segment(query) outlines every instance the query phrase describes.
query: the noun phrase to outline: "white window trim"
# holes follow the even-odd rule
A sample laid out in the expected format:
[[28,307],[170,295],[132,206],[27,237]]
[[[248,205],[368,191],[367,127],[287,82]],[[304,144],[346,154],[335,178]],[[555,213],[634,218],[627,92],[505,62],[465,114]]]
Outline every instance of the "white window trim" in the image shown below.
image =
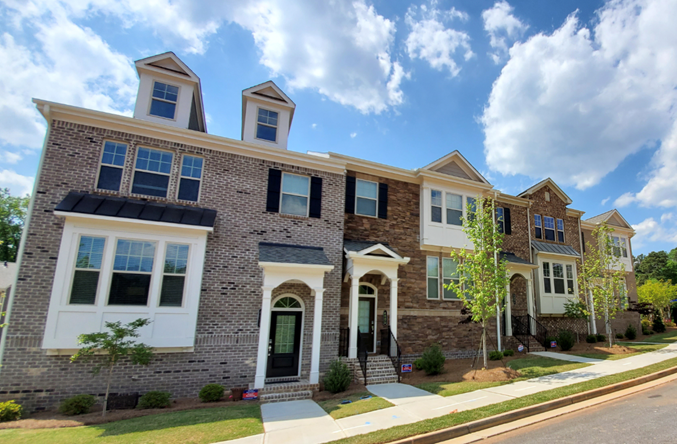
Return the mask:
[[[191,255],[191,243],[181,242],[166,241],[162,258],[162,262],[157,265],[162,267],[160,274],[160,291],[157,298],[157,307],[170,307],[160,305],[161,301],[161,292],[164,281],[165,276],[184,276],[184,285],[182,297],[182,302],[179,307],[173,306],[171,307],[176,308],[183,308],[186,301],[186,292],[187,280],[190,273],[191,261],[190,259]],[[186,268],[186,272],[182,274],[174,273],[164,273],[164,267],[167,253],[167,249],[170,244],[175,245],[185,245],[189,247],[188,256],[189,260],[187,261]]]
[[[361,216],[367,217],[378,218],[379,190],[379,182],[371,181],[363,179],[356,178],[355,199],[355,214]],[[357,181],[372,183],[376,185],[376,193],[377,197],[375,198],[360,196],[358,196],[357,191]],[[357,208],[358,208],[357,203],[358,198],[375,201],[376,204],[375,209],[375,215],[370,215],[366,214],[358,213]]]
[[[77,338],[79,334],[101,331],[105,321],[119,320],[126,323],[139,318],[150,318],[153,323],[148,327],[142,328],[140,340],[155,348],[177,348],[188,349],[194,346],[207,234],[209,230],[197,231],[186,231],[178,227],[168,227],[162,224],[153,225],[137,224],[133,221],[121,220],[114,221],[86,219],[71,215],[66,218],[58,257],[43,341],[42,349],[72,350],[78,348]],[[156,248],[147,306],[108,305],[116,243],[118,238],[156,242]],[[94,305],[69,304],[72,282],[80,239],[82,235],[106,238],[97,291]],[[161,287],[161,278],[164,272],[164,254],[167,243],[184,243],[190,246],[182,307],[159,307],[159,298]]]
[[[556,218],[552,216],[542,216],[542,230],[543,238],[542,240],[549,242],[553,242],[558,243],[557,236],[557,218]],[[553,227],[552,229],[548,228],[545,227],[545,218],[549,218],[553,220]],[[547,239],[546,232],[546,230],[550,230],[554,231],[554,240],[551,241]]]
[[[444,207],[445,205],[444,200],[445,196],[445,192],[441,190],[430,188],[430,209],[431,207],[430,215],[430,219],[429,223],[433,224],[444,225],[444,221],[445,217],[444,214],[445,210]],[[432,221],[432,207],[440,208],[440,215],[441,219],[440,222]],[[435,191],[440,193],[441,205],[434,205],[432,202],[432,192]]]
[[[256,140],[260,140],[267,143],[278,143],[279,127],[279,120],[282,113],[278,110],[265,108],[263,107],[257,106],[255,118],[256,126],[254,129],[254,137]],[[260,123],[258,120],[259,110],[262,109],[269,112],[273,112],[277,113],[278,117],[278,125],[274,126],[269,124]],[[258,131],[258,125],[261,125],[273,128],[275,128],[275,140],[273,141],[266,139],[262,139],[257,137]]]
[[[83,233],[77,235],[77,241],[74,252],[66,296],[66,302],[69,306],[82,307],[90,307],[98,305],[99,292],[101,285],[102,278],[103,260],[106,256],[109,246],[108,239],[103,236],[95,236]],[[77,259],[79,251],[79,247],[82,236],[97,238],[104,237],[104,246],[101,267],[97,270],[99,274],[95,296],[94,304],[84,304],[70,303],[71,295],[76,270],[88,270],[86,269],[78,269],[77,264]]]
[[[545,239],[544,232],[544,222],[543,215],[541,214],[536,214],[535,212],[534,217],[534,238],[536,239],[543,240]],[[541,235],[540,237],[536,236],[536,228],[540,228],[541,230]],[[537,215],[540,219],[540,225],[537,225],[536,221],[536,217]]]
[[[577,270],[575,261],[565,260],[558,258],[544,258],[539,261],[539,275],[540,279],[539,284],[542,288],[542,293],[549,296],[562,297],[574,297],[578,294],[577,279]],[[555,288],[554,283],[554,263],[561,264],[563,267],[565,293],[562,294],[553,292]],[[550,264],[550,275],[549,277],[551,285],[551,292],[546,294],[545,290],[544,281],[545,277],[543,271],[543,263],[546,262]],[[566,266],[571,264],[573,273],[574,292],[573,296],[567,293],[568,287],[567,283]]]
[[442,286],[441,300],[446,301],[461,301],[463,300],[459,297],[453,298],[445,298],[444,296],[445,286],[444,288],[445,283],[444,280],[447,279],[456,281],[460,282],[460,275],[459,277],[457,272],[457,278],[448,278],[444,276],[444,262],[445,260],[449,260],[453,261],[453,259],[444,257],[446,258],[442,258],[442,266],[440,267],[440,271]]
[[[119,192],[122,187],[122,183],[124,178],[124,171],[126,166],[130,148],[130,144],[126,142],[118,141],[110,139],[104,139],[103,143],[101,147],[101,154],[99,160],[99,164],[95,180],[95,189],[100,190],[106,192]],[[127,148],[125,156],[125,164],[121,166],[107,164],[103,164],[103,158],[105,146],[106,142],[110,142],[120,144],[124,144]],[[117,168],[122,170],[122,175],[121,179],[120,184],[117,191],[113,190],[108,190],[99,188],[98,185],[99,180],[102,166],[113,168]]]
[[[462,197],[462,217],[467,219],[467,208],[468,198],[475,199],[475,203],[480,196],[480,193],[474,194],[470,194],[460,191],[450,191],[433,188],[429,188],[430,192],[429,199],[430,197],[430,207],[431,209],[428,223],[440,226],[462,230],[462,225],[449,224],[447,217],[447,210],[450,209],[457,211],[459,210],[455,208],[447,208],[446,199],[447,194],[451,194]],[[432,191],[436,191],[441,192],[442,206],[441,204],[442,222],[436,222],[432,221],[432,207],[439,207],[432,204]]]
[[[290,216],[303,217],[309,217],[310,198],[311,184],[311,177],[303,175],[285,172],[282,172],[282,175],[280,185],[279,213]],[[296,215],[282,212],[282,199],[284,194],[295,196],[299,196],[307,198],[306,215],[304,216]],[[284,185],[284,175],[291,175],[296,176],[303,177],[308,179],[308,188],[307,195],[303,195],[294,193],[285,192],[283,191]]]
[[[152,291],[156,282],[162,280],[162,276],[158,276],[158,262],[160,243],[156,241],[148,240],[142,238],[125,236],[106,236],[106,241],[112,242],[112,253],[111,257],[105,256],[103,260],[110,259],[110,273],[105,275],[106,283],[105,287],[106,291],[105,295],[101,294],[96,296],[104,297],[104,303],[106,307],[147,307],[151,306],[151,299],[153,295]],[[134,274],[151,276],[149,289],[149,293],[147,298],[146,305],[131,305],[109,304],[110,290],[112,283],[112,278],[114,273]],[[155,243],[155,250],[153,260],[153,268],[151,272],[134,271],[114,270],[114,261],[117,249],[118,240],[138,241]],[[157,297],[159,300],[159,291]]]
[[[134,183],[137,171],[143,172],[151,174],[156,174],[170,177],[167,188],[167,193],[165,197],[159,196],[153,196],[152,197],[168,199],[171,186],[171,178],[176,156],[177,153],[169,150],[157,148],[146,146],[137,146],[134,154],[133,171],[132,179],[131,179],[129,187],[129,191],[131,195],[142,196],[152,196],[146,194],[136,193],[132,191],[134,187]],[[165,152],[172,154],[172,161],[170,167],[170,173],[157,172],[148,170],[138,169],[136,166],[139,152],[141,148],[145,149],[154,150],[158,151]],[[177,188],[177,194],[178,192],[178,186]]]
[[[151,117],[171,121],[177,121],[177,115],[179,98],[181,94],[181,86],[168,83],[164,81],[153,80],[152,86],[150,92],[150,99],[148,104],[147,115]],[[153,96],[153,92],[155,88],[155,83],[160,83],[178,88],[177,94],[177,98],[176,102],[174,102],[164,99],[157,98]],[[172,103],[175,105],[174,116],[173,118],[168,118],[163,116],[159,116],[151,113],[151,109],[153,100],[156,100],[168,103]]]
[[[565,221],[562,219],[557,218],[555,219],[556,237],[556,241],[557,243],[565,243],[566,241],[566,236],[564,228],[565,226]],[[562,220],[562,230],[559,229],[558,222]],[[562,241],[560,242],[559,239],[559,235],[560,231],[562,234]]]
[[[206,160],[203,156],[198,156],[198,155],[183,153],[180,158],[179,169],[179,180],[177,181],[176,192],[176,200],[184,202],[200,203],[202,188],[202,184],[204,175]],[[194,201],[179,199],[179,195],[181,184],[181,179],[183,178],[193,180],[197,180],[199,183],[197,200]],[[197,158],[201,158],[202,162],[201,177],[198,179],[182,175],[183,161],[186,156]]]
[[[438,256],[426,256],[426,300],[441,300],[440,289],[440,276],[441,272],[440,269],[440,261]],[[428,273],[428,258],[433,258],[437,260],[438,273],[436,277],[430,276]],[[437,279],[437,298],[429,298],[429,279],[433,278]]]

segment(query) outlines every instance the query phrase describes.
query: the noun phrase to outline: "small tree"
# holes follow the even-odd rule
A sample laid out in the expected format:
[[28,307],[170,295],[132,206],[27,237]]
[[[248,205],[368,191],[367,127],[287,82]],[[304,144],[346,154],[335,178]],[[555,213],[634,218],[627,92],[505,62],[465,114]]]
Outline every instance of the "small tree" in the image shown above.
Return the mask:
[[579,262],[581,271],[578,276],[579,287],[592,294],[592,301],[596,318],[604,318],[606,334],[609,341],[609,348],[613,345],[613,333],[611,327],[611,322],[617,312],[625,308],[625,291],[623,284],[625,269],[618,256],[614,251],[614,245],[611,234],[614,230],[605,223],[598,225],[591,234],[596,244],[587,243],[585,259],[582,263]]
[[[577,297],[573,299],[568,300],[564,303],[565,315],[566,316],[573,319],[588,319],[590,314],[584,301]],[[580,332],[576,331],[576,341],[579,342],[579,333]],[[588,325],[588,334],[590,333],[590,329]]]
[[120,359],[126,356],[130,357],[132,364],[149,365],[152,355],[152,348],[145,344],[136,342],[135,338],[139,336],[138,329],[150,324],[150,319],[138,319],[125,325],[120,322],[106,322],[105,326],[111,332],[99,332],[79,335],[78,340],[79,344],[83,346],[79,351],[70,358],[71,362],[82,361],[87,361],[96,354],[104,355],[101,363],[94,367],[93,373],[98,375],[102,368],[108,369],[107,384],[103,409],[103,417],[106,413],[113,370]]
[[666,281],[648,280],[637,289],[638,295],[638,301],[641,303],[648,303],[652,304],[654,308],[659,310],[664,317],[669,316],[671,301],[677,297],[677,285],[672,285],[670,280]]
[[493,209],[492,202],[488,199],[478,198],[475,206],[468,204],[467,209],[468,217],[462,219],[464,233],[472,243],[474,250],[469,250],[464,248],[458,251],[452,250],[451,257],[457,264],[457,281],[452,280],[444,286],[463,300],[465,306],[470,312],[472,321],[479,323],[482,327],[482,344],[484,367],[488,368],[488,353],[486,343],[488,324],[502,308],[502,302],[506,295],[506,288],[508,281],[505,260],[497,260],[503,240],[503,234],[499,232],[493,218]]

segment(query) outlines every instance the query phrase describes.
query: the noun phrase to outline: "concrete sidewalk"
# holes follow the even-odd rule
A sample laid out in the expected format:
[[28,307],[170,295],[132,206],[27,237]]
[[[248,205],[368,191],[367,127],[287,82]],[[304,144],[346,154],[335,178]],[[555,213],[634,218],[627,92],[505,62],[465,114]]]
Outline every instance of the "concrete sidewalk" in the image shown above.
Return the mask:
[[[335,420],[314,402],[310,400],[265,404],[261,407],[265,434],[224,442],[234,444],[278,444],[295,443],[312,444],[328,442],[339,439],[446,415],[455,410],[460,411],[473,409],[540,392],[648,366],[677,356],[677,343],[660,350],[619,360],[594,362],[592,366],[570,371],[448,397],[439,396],[406,384],[383,384],[366,386],[370,392],[391,402],[393,407]],[[587,359],[575,356],[548,352],[534,354],[568,360]],[[599,361],[589,360],[580,362]]]
[[604,360],[598,359],[589,358],[573,355],[563,353],[551,352],[545,351],[547,352],[533,352],[529,354],[540,356],[556,359],[573,362],[584,363],[588,363],[592,364],[604,362]]

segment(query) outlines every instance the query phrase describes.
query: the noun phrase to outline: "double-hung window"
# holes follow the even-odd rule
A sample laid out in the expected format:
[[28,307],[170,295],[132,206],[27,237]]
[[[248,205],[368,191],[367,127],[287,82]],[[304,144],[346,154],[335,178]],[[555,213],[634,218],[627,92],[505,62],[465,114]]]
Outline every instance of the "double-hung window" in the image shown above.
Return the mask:
[[566,269],[567,289],[567,293],[570,294],[574,294],[574,280],[573,265],[567,264],[565,265]]
[[179,88],[175,86],[155,81],[154,84],[152,96],[151,100],[150,115],[171,119],[175,119],[176,104],[177,104]]
[[558,242],[563,243],[564,243],[564,221],[561,219],[557,219],[557,236]]
[[282,187],[280,208],[280,212],[284,214],[302,216],[308,216],[308,205],[310,190],[310,178],[306,176],[302,176],[286,173],[282,173]]
[[168,243],[166,247],[165,258],[159,306],[182,307],[189,250],[189,245]]
[[469,220],[473,220],[475,216],[476,210],[477,212],[476,203],[476,199],[472,197],[466,197],[466,201],[467,205],[466,207],[467,211],[467,219]]
[[463,209],[463,196],[451,193],[446,193],[446,215],[447,219],[446,223],[452,225],[462,225]]
[[628,256],[626,242],[624,238],[614,236],[612,237],[613,243],[613,252],[616,257],[621,257],[627,258]]
[[167,197],[170,176],[173,158],[173,153],[149,148],[139,147],[135,166],[135,170],[132,188],[132,193],[161,197]]
[[535,234],[535,238],[540,239],[542,239],[542,219],[541,215],[535,214],[534,217]]
[[551,279],[550,268],[550,263],[548,262],[544,262],[543,265],[544,288],[544,293],[552,293]]
[[440,288],[439,283],[439,257],[427,256],[427,299],[439,299],[439,292]]
[[98,181],[97,182],[97,188],[102,190],[119,191],[124,167],[127,150],[127,144],[107,141],[105,141],[102,155]]
[[431,222],[435,222],[440,223],[442,222],[442,191],[436,190],[431,190]]
[[278,113],[260,108],[258,110],[257,123],[256,138],[273,142],[276,142],[277,129],[278,123]]
[[378,184],[374,182],[358,179],[356,181],[356,197],[355,214],[376,217],[377,215],[378,188]]
[[108,305],[147,305],[151,281],[156,246],[156,242],[151,242],[119,239],[116,246]]
[[451,282],[459,283],[459,276],[457,270],[457,262],[450,258],[443,258],[442,262],[443,284],[444,285],[443,292],[443,299],[448,300],[456,300],[460,298],[458,296],[453,290],[447,289],[447,285]]
[[549,241],[555,241],[555,222],[553,217],[544,216],[543,221],[544,219],[544,225],[545,239]]
[[572,295],[575,291],[575,286],[574,265],[570,264],[543,262],[544,293],[551,294],[567,294]]
[[85,236],[80,237],[69,301],[70,304],[84,304],[91,305],[95,304],[96,296],[99,280],[105,242],[105,238],[101,237]]
[[184,155],[182,159],[182,163],[180,175],[178,195],[178,199],[197,202],[198,200],[203,167],[203,158],[189,155]]
[[504,209],[501,207],[497,207],[496,210],[496,222],[498,226],[498,230],[500,233],[504,233],[505,229],[504,218]]

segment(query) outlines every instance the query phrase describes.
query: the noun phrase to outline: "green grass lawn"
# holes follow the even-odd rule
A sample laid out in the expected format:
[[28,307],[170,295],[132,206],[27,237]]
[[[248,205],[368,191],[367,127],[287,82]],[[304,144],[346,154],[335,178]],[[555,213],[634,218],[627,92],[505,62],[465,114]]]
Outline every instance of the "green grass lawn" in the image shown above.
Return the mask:
[[639,355],[645,353],[655,351],[667,347],[668,344],[640,344],[620,342],[616,344],[634,348],[640,351],[635,353],[623,354],[591,353],[576,353],[573,355],[589,358],[604,360],[617,360]]
[[538,404],[552,400],[632,379],[677,366],[677,357],[639,369],[621,373],[530,395],[496,404],[405,425],[395,427],[349,438],[345,438],[334,442],[338,444],[379,444],[450,427],[478,420],[510,411]]
[[677,342],[677,330],[674,330],[664,333],[647,336],[643,337],[642,341],[651,342],[655,342],[670,343]]
[[589,366],[592,364],[574,363],[545,357],[533,356],[529,356],[524,358],[512,360],[508,364],[509,367],[520,372],[523,377],[507,381],[493,382],[463,381],[461,382],[433,382],[416,385],[417,387],[435,394],[447,397],[477,390],[499,386],[537,377],[568,371]]
[[[317,402],[333,419],[338,419],[369,412],[393,406],[394,405],[382,398],[373,395],[366,391],[359,393],[348,395],[339,399],[333,399]],[[372,396],[370,399],[360,400],[361,396]],[[349,404],[340,404],[344,400],[349,400],[353,402]]]
[[18,429],[0,430],[0,441],[16,444],[77,444],[94,442],[104,444],[111,443],[120,444],[147,443],[178,444],[182,443],[205,444],[264,433],[259,405],[233,405],[235,406],[190,410],[153,415],[91,426],[54,429],[40,429],[36,430]]

